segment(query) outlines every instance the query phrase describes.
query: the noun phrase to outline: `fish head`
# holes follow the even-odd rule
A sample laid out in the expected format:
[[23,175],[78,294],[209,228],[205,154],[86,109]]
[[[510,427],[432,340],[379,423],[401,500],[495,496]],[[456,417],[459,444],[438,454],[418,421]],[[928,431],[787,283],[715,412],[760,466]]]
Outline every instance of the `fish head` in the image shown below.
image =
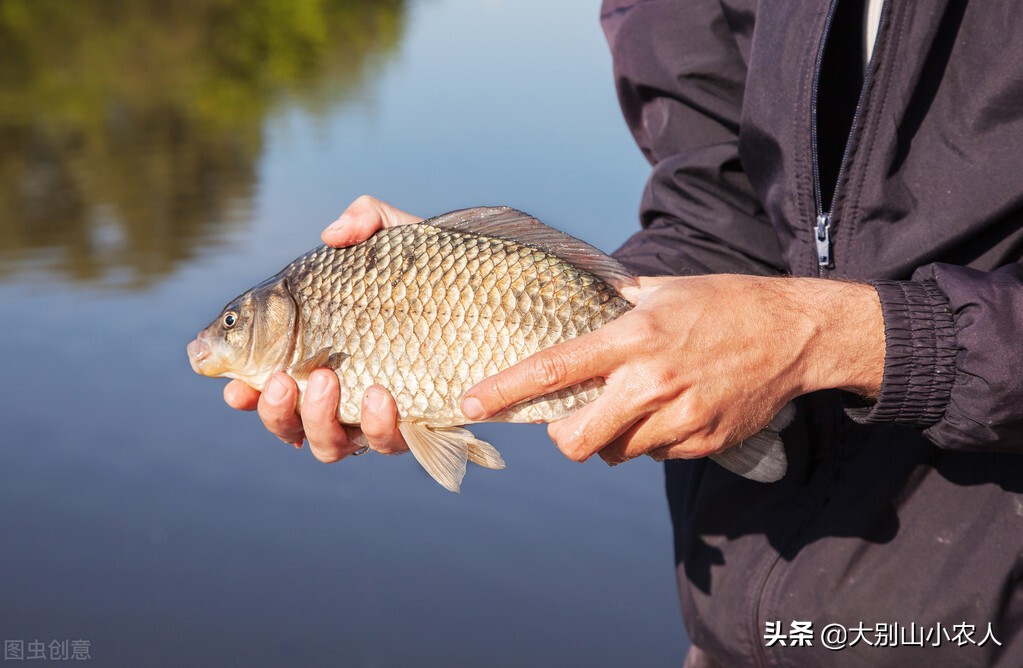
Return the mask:
[[226,305],[222,311],[186,348],[193,371],[205,376],[239,379],[259,390],[273,372],[287,367],[295,347],[298,308],[290,292],[285,278],[274,277],[237,297]]

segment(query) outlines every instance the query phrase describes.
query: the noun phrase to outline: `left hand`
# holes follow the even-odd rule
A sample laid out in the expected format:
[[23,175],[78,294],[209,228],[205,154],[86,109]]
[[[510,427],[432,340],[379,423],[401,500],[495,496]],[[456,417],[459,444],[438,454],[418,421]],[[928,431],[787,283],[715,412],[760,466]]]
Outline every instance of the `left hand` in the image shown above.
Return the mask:
[[884,328],[877,292],[869,285],[810,278],[770,278],[736,275],[713,275],[690,277],[641,278],[639,287],[625,294],[637,307],[599,329],[540,352],[470,388],[462,402],[462,411],[477,421],[516,404],[599,376],[607,380],[603,395],[568,417],[550,424],[547,432],[564,454],[574,461],[584,461],[596,453],[613,465],[646,453],[656,459],[705,457],[733,445],[764,428],[787,401],[798,395],[820,389],[838,387],[876,397],[884,366]]
[[[379,384],[368,387],[362,399],[359,428],[341,425],[336,418],[341,391],[337,375],[329,369],[317,369],[311,374],[301,408],[298,410],[299,388],[291,377],[281,372],[274,374],[267,384],[267,391],[261,393],[239,380],[233,380],[224,387],[224,401],[234,409],[250,411],[256,410],[267,429],[281,439],[299,447],[307,437],[313,455],[323,463],[332,463],[351,455],[365,442],[376,451],[386,454],[400,453],[409,449],[397,428],[397,407],[389,392]],[[422,219],[375,198],[364,195],[352,202],[337,220],[323,231],[322,238],[327,245],[341,247],[364,241],[382,228],[414,223]]]

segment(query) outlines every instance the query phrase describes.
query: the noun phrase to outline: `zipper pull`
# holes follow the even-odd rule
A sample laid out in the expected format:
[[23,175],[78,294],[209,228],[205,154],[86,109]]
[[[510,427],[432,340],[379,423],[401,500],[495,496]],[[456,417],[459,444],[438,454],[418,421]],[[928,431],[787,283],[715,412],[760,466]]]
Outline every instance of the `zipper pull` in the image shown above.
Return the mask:
[[827,212],[818,216],[816,228],[815,232],[817,253],[819,266],[823,268],[831,266],[830,216]]

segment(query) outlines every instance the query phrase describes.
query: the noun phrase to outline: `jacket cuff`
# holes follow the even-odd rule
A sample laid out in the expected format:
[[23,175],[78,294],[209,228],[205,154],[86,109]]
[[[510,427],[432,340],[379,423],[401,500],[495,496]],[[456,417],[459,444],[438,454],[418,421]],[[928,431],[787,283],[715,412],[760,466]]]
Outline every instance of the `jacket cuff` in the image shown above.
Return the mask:
[[847,409],[847,414],[860,423],[898,423],[924,428],[936,423],[943,415],[948,405],[955,376],[957,351],[953,317],[948,300],[933,281],[904,281],[879,280],[871,282],[879,294],[885,328],[886,352],[882,383],[879,396],[873,406]]

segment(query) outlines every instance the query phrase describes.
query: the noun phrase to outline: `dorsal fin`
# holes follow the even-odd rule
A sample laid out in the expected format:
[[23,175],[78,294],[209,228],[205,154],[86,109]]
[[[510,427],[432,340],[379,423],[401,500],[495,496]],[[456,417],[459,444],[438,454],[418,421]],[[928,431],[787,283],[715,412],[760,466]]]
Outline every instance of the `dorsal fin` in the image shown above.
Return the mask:
[[579,269],[593,274],[620,292],[624,288],[637,286],[636,278],[618,261],[590,245],[565,233],[550,227],[530,215],[508,207],[479,207],[450,212],[422,222],[446,230],[507,240],[530,247],[561,258]]

